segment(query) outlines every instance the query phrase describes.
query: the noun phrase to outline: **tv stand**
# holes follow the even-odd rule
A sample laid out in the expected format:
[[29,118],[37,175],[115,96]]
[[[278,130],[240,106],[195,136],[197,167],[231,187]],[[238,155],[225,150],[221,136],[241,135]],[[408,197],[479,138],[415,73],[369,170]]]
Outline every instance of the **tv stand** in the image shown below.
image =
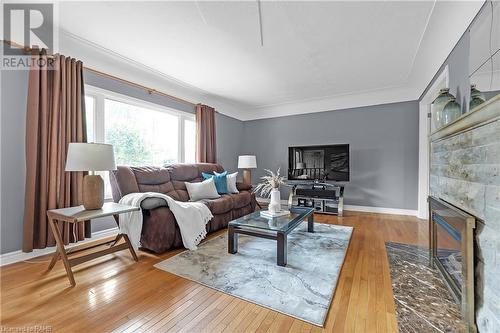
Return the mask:
[[315,212],[320,213],[337,215],[341,218],[343,216],[344,196],[344,186],[342,185],[325,183],[323,182],[316,181],[314,182],[292,184],[292,190],[289,197],[289,206],[308,207],[315,208]]

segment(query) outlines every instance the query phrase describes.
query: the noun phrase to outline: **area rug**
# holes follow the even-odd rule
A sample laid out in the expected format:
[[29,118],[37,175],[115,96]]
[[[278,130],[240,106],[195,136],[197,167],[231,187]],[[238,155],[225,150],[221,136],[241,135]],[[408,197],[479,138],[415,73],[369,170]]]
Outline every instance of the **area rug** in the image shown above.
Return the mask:
[[352,227],[338,226],[315,223],[313,233],[307,233],[307,223],[304,223],[288,235],[288,261],[286,267],[276,266],[276,241],[243,235],[239,235],[238,254],[227,254],[227,233],[202,243],[196,251],[185,251],[154,266],[158,268],[234,296],[316,325],[323,326],[336,286],[352,233]]
[[458,333],[467,331],[464,323],[461,319],[461,314],[459,305],[455,303],[444,283],[441,276],[437,270],[429,267],[429,253],[427,248],[413,245],[386,242],[385,244],[389,261],[399,332],[404,333],[422,332],[437,333],[449,332]]

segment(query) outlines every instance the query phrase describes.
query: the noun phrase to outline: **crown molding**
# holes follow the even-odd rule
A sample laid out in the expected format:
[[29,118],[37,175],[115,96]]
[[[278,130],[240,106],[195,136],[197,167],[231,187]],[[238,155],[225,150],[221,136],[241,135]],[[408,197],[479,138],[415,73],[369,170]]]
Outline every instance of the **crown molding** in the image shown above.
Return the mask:
[[258,106],[250,105],[212,94],[207,91],[181,81],[150,67],[86,39],[61,29],[60,34],[60,46],[61,52],[76,56],[83,61],[85,65],[121,78],[168,92],[168,93],[181,98],[207,104],[214,107],[221,113],[241,121],[245,121],[268,118],[280,117],[290,115],[304,114],[328,111],[411,100],[416,98],[409,97],[405,86],[393,86],[370,90],[305,99],[295,100],[288,102]]
[[83,61],[84,65],[92,68],[117,77],[146,86],[149,86],[159,91],[165,91],[172,95],[180,98],[210,105],[216,108],[218,112],[238,119],[239,110],[248,108],[248,105],[219,96],[174,78],[157,70],[81,37],[64,30],[60,28],[59,35],[59,52],[74,56]]
[[351,93],[289,102],[261,107],[253,108],[240,113],[239,119],[245,121],[305,114],[319,113],[319,112],[343,110],[347,109],[377,105],[417,100],[417,96],[414,89],[410,89],[406,86],[397,86]]
[[209,92],[199,88],[177,79],[162,72],[132,59],[114,51],[102,46],[87,39],[76,35],[69,32],[63,29],[60,29],[59,33],[63,36],[74,40],[107,55],[120,60],[122,62],[160,77],[165,80],[184,88],[191,90],[199,94],[206,95],[210,95]]

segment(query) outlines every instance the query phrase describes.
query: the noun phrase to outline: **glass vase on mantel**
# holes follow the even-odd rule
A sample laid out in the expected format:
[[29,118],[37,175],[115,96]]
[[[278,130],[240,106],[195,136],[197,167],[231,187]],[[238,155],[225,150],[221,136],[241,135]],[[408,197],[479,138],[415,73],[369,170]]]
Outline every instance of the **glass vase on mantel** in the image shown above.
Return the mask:
[[472,84],[471,86],[470,99],[469,107],[469,111],[473,110],[474,108],[480,105],[485,102],[486,99],[485,98],[483,94],[477,89],[475,84]]
[[435,131],[445,125],[443,117],[443,110],[446,104],[451,101],[455,97],[449,93],[449,88],[444,88],[440,90],[439,94],[436,98],[431,105],[431,112],[433,123],[433,127]]
[[454,98],[448,102],[445,106],[442,112],[443,116],[443,125],[447,125],[449,124],[461,116],[461,107],[459,103],[457,103],[455,98]]

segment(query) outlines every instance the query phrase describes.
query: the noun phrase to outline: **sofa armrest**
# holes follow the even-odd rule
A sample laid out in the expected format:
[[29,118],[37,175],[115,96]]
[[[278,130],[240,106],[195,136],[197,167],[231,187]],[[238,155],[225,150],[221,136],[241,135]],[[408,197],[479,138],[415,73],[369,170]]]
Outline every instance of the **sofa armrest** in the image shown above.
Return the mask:
[[238,191],[251,191],[253,187],[251,184],[246,184],[241,182],[237,182],[236,184]]

